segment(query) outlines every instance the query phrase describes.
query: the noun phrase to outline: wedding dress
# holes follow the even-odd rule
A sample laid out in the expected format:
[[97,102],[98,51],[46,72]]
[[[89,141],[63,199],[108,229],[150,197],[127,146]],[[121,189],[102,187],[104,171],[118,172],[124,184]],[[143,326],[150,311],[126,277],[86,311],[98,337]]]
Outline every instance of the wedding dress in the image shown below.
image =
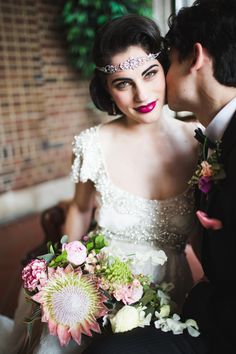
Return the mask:
[[[100,124],[84,131],[73,139],[73,151],[76,156],[72,168],[72,175],[74,182],[84,182],[91,180],[94,184],[96,191],[96,208],[94,217],[97,224],[97,229],[108,239],[110,249],[120,256],[129,257],[132,253],[134,258],[133,267],[134,272],[148,275],[156,282],[171,282],[175,287],[172,292],[172,299],[181,307],[187,293],[192,285],[192,279],[190,269],[184,252],[187,239],[195,227],[194,204],[194,192],[193,188],[187,188],[182,194],[163,200],[149,200],[133,194],[121,189],[112,183],[107,170],[100,141]],[[157,265],[158,251],[166,252],[167,260],[164,265]]]
[[[94,184],[96,191],[96,208],[94,217],[97,224],[97,230],[105,236],[109,243],[109,249],[120,257],[125,258],[132,257],[133,272],[148,275],[156,282],[171,282],[175,286],[171,294],[172,298],[181,307],[187,293],[192,285],[191,272],[184,252],[187,239],[194,226],[194,192],[190,187],[178,196],[164,200],[150,200],[134,195],[115,186],[109,177],[104,159],[100,142],[99,131],[101,124],[84,131],[74,138],[73,151],[76,157],[72,167],[72,175],[74,182],[84,182],[91,180]],[[71,340],[68,346],[61,348],[57,338],[49,335],[45,325],[38,347],[34,350],[34,354],[43,354],[47,353],[54,354],[68,354],[81,353],[86,343],[92,339],[83,337],[83,348]],[[165,252],[168,260],[162,265],[158,264],[158,258],[161,250]]]

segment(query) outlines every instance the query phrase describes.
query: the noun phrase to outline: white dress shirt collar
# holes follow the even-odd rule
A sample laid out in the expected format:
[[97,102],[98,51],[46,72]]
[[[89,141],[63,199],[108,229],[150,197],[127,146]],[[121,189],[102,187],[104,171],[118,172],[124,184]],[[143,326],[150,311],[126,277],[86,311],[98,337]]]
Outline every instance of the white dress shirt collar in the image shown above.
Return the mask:
[[209,139],[213,141],[221,139],[233,115],[236,109],[236,97],[235,97],[227,104],[221,109],[206,128],[205,131],[206,137],[207,135]]

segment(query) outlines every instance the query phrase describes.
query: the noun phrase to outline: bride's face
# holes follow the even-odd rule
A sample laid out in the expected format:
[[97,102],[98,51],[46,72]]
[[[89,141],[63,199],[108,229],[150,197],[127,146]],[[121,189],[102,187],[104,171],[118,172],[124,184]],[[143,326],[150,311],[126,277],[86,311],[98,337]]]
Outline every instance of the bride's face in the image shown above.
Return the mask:
[[[120,110],[126,117],[140,123],[151,123],[157,120],[161,114],[162,109],[165,101],[165,87],[166,89],[164,70],[156,58],[145,62],[133,69],[123,70],[107,75],[107,85],[109,93]],[[147,57],[147,53],[139,46],[130,46],[126,51],[115,55],[112,59],[112,65],[117,65],[126,61],[130,58],[134,58]]]

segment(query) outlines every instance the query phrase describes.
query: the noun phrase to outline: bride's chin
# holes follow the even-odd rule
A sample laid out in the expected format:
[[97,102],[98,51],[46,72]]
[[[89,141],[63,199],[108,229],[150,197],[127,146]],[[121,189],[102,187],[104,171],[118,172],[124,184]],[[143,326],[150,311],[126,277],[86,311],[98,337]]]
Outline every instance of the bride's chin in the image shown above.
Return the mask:
[[126,118],[131,122],[141,124],[150,124],[154,123],[158,121],[160,117],[160,112],[151,112],[149,113],[142,114],[140,113],[138,114],[129,118]]
[[149,124],[156,123],[159,119],[159,115],[156,113],[152,113],[154,114],[146,114],[142,117],[139,120],[141,124]]

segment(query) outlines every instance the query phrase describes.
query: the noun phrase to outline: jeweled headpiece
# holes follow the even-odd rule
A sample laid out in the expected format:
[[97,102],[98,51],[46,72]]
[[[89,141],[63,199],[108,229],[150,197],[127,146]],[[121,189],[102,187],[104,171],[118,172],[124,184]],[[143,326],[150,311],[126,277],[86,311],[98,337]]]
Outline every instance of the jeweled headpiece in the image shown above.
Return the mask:
[[132,69],[133,70],[139,66],[144,64],[145,62],[156,59],[159,56],[160,52],[156,53],[151,53],[146,56],[142,56],[134,58],[132,57],[129,58],[125,61],[117,65],[107,65],[103,67],[96,67],[96,69],[105,73],[110,74],[121,71],[126,70]]

